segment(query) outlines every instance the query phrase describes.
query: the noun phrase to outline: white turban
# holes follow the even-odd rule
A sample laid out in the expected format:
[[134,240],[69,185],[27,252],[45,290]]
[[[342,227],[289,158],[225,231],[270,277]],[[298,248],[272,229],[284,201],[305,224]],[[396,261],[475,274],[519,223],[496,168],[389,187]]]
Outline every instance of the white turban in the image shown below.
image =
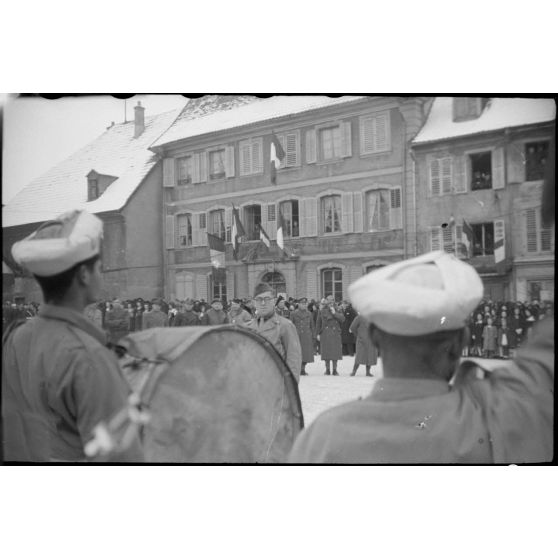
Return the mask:
[[83,210],[74,210],[60,216],[56,219],[45,223],[29,236],[13,245],[12,254],[16,262],[26,268],[33,274],[46,277],[56,275],[69,269],[78,263],[100,254],[102,237],[103,223],[99,218]]
[[436,251],[415,258],[392,264],[361,277],[349,287],[349,295],[353,305],[363,316],[366,320],[389,333],[405,336],[418,336],[440,331],[453,330],[463,328],[469,315],[476,307],[483,295],[483,283],[473,267],[459,260],[455,256],[440,251]]

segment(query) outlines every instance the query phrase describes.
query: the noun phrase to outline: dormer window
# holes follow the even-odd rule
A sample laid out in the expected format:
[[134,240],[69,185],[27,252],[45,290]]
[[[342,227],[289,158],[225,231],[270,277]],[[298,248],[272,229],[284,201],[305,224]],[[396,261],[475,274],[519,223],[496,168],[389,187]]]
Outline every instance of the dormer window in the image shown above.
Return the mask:
[[453,100],[453,121],[455,122],[469,120],[478,118],[481,114],[489,99],[488,98],[472,97],[455,97]]
[[103,175],[92,169],[87,175],[87,183],[88,187],[87,194],[87,202],[93,201],[99,198],[110,184],[116,180],[118,180],[116,176],[107,175]]
[[98,184],[98,180],[96,179],[88,179],[88,201],[92,201],[98,198],[99,196]]

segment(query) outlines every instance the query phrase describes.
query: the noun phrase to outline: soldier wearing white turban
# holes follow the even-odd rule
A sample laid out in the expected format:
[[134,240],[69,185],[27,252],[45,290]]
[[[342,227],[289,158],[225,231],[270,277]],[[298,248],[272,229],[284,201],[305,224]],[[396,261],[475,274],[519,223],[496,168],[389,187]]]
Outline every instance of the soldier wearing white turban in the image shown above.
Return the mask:
[[[76,210],[62,215],[55,220],[45,223],[35,232],[13,246],[12,253],[16,262],[29,270],[40,285],[44,300],[38,316],[11,330],[3,342],[2,406],[4,457],[7,461],[37,462],[52,461],[86,461],[85,447],[97,425],[110,419],[128,404],[129,388],[120,372],[115,355],[105,347],[105,334],[84,315],[84,308],[98,299],[101,286],[101,263],[102,221],[85,211]],[[137,436],[125,450],[114,455],[116,461],[142,461],[142,453]]]
[[375,383],[372,393],[365,399],[339,406],[322,414],[297,439],[290,457],[290,462],[369,463],[474,463],[539,462],[553,459],[553,325],[521,352],[511,367],[495,369],[483,377],[474,363],[468,361],[459,367],[461,351],[468,341],[466,319],[482,298],[483,285],[474,268],[449,254],[433,252],[416,258],[396,263],[362,277],[348,288],[353,305],[369,323],[372,342],[378,347],[383,365],[384,376]]

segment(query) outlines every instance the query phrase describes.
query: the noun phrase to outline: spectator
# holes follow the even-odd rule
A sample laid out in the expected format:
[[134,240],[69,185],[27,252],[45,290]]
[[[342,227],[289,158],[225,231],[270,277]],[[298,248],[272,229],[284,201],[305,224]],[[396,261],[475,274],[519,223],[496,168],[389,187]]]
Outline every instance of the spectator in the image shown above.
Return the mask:
[[227,315],[224,311],[222,301],[218,298],[214,298],[212,301],[211,308],[205,313],[201,319],[201,325],[208,326],[222,325],[230,322]]
[[231,306],[230,310],[228,314],[229,323],[234,325],[245,326],[252,320],[252,316],[241,306],[241,299],[233,299],[231,302]]
[[152,304],[153,310],[143,313],[143,329],[147,329],[157,327],[168,327],[168,315],[161,311],[162,301],[159,299],[153,299]]
[[342,311],[345,319],[341,326],[342,350],[343,355],[352,356],[355,354],[355,336],[351,331],[351,326],[357,315],[352,306],[348,301],[343,301],[341,304]]
[[496,352],[497,348],[497,337],[498,333],[497,329],[493,324],[492,318],[489,317],[485,326],[483,330],[483,356],[486,358],[493,358]]
[[191,298],[187,298],[182,305],[179,312],[175,315],[173,326],[176,327],[181,327],[196,326],[200,325],[200,320],[198,314],[194,310],[194,302]]
[[117,298],[112,301],[112,308],[106,315],[105,321],[109,336],[109,341],[114,344],[117,344],[120,339],[129,333],[130,320],[129,319],[129,314],[123,307],[120,299]]

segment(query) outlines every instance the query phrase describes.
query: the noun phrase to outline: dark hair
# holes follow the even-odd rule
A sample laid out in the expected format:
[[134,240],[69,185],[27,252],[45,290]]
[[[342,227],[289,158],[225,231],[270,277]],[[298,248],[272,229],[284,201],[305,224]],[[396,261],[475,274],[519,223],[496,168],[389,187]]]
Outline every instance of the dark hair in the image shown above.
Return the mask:
[[80,266],[85,265],[91,272],[100,255],[98,254],[88,259],[80,262],[76,264],[69,269],[57,275],[47,277],[34,275],[42,291],[45,302],[56,302],[61,300],[66,294],[69,289]]

